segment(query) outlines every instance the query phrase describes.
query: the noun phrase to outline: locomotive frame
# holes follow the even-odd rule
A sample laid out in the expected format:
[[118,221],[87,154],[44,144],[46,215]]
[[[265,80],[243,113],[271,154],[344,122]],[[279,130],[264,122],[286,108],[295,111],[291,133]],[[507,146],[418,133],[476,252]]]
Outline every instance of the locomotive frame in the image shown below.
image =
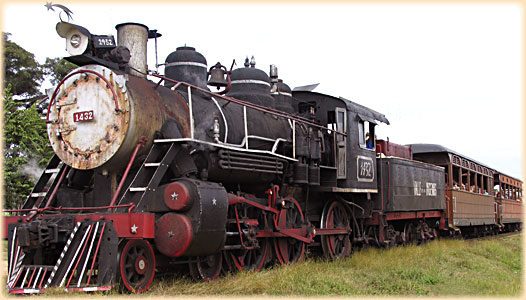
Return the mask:
[[[227,271],[259,270],[269,264],[289,264],[303,259],[307,247],[332,259],[348,257],[354,247],[367,244],[385,247],[410,243],[421,243],[442,235],[491,233],[521,228],[522,183],[444,148],[431,151],[415,151],[419,145],[405,146],[375,139],[375,127],[379,122],[390,124],[385,115],[351,101],[309,91],[293,91],[278,79],[277,68],[271,65],[270,77],[247,58],[244,68],[228,71],[219,63],[207,70],[206,59],[191,47],[180,47],[168,57],[165,77],[145,70],[146,39],[159,37],[143,25],[134,23],[118,24],[118,46],[99,48],[92,42],[100,38],[79,25],[60,22],[56,30],[70,43],[75,36],[86,49],[75,49],[68,59],[80,66],[58,84],[51,98],[47,114],[48,132],[55,155],[21,208],[7,211],[15,214],[5,218],[8,243],[8,288],[10,293],[39,293],[51,286],[84,291],[107,290],[117,285],[125,291],[139,293],[149,289],[156,272],[172,271],[175,265],[186,265],[193,278],[210,281]],[[479,223],[464,223],[453,207],[456,192],[452,186],[455,164],[436,159],[444,153],[463,162],[475,173],[473,182],[489,189],[495,180],[513,201],[462,191],[470,198],[482,198],[496,207]],[[208,91],[208,83],[226,88],[220,94]],[[156,78],[156,82],[147,80],[146,75]],[[477,209],[485,205],[473,204]]]

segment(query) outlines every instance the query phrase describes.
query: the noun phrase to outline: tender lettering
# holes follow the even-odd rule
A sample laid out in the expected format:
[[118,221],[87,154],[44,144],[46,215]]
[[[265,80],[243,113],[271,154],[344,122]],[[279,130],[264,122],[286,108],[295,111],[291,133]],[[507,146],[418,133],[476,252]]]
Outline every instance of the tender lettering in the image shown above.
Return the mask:
[[422,196],[422,195],[435,197],[437,196],[437,192],[436,183],[426,182],[424,188],[421,181],[414,181],[414,195],[417,196]]

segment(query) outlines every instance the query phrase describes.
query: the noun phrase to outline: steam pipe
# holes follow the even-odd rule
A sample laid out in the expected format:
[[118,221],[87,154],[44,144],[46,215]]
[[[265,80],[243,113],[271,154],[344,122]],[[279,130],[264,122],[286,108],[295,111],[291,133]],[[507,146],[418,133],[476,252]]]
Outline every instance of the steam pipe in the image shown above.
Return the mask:
[[67,172],[69,171],[70,167],[68,166],[66,166],[61,175],[54,189],[47,202],[45,206],[45,208],[49,207],[50,204],[52,200],[57,192],[60,185]]
[[138,141],[131,158],[122,177],[118,187],[114,194],[114,195],[109,206],[112,207],[116,201],[119,193],[122,188],[133,163],[140,148],[144,146],[147,142],[147,138],[143,136],[138,140]]

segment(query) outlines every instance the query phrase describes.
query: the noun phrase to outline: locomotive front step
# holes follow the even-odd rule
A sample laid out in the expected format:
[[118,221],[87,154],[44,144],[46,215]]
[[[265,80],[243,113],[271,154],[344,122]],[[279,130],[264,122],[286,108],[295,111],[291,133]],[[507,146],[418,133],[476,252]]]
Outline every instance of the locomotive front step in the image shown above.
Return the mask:
[[[88,221],[84,222],[77,222],[72,230],[68,233],[66,242],[61,242],[59,237],[57,243],[39,244],[39,239],[34,239],[35,235],[31,231],[31,223],[19,224],[10,230],[8,245],[8,281],[7,285],[9,293],[16,294],[24,294],[39,293],[52,286],[63,287],[67,290],[81,290],[85,291],[108,290],[115,282],[115,274],[116,268],[113,266],[117,256],[117,239],[110,223],[105,221]],[[59,256],[48,255],[54,248],[63,248]],[[29,231],[30,241],[23,241],[28,237],[22,237]]]

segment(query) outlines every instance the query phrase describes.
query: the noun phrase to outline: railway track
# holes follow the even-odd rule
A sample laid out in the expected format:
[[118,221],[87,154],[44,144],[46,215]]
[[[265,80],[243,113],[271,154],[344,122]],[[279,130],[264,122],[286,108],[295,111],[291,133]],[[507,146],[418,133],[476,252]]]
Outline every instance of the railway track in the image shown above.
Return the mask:
[[495,235],[483,236],[485,237],[471,238],[473,239],[482,240],[500,238],[505,237],[509,237],[517,235],[519,235],[523,232],[521,231],[516,231],[512,232],[508,232],[500,234]]

